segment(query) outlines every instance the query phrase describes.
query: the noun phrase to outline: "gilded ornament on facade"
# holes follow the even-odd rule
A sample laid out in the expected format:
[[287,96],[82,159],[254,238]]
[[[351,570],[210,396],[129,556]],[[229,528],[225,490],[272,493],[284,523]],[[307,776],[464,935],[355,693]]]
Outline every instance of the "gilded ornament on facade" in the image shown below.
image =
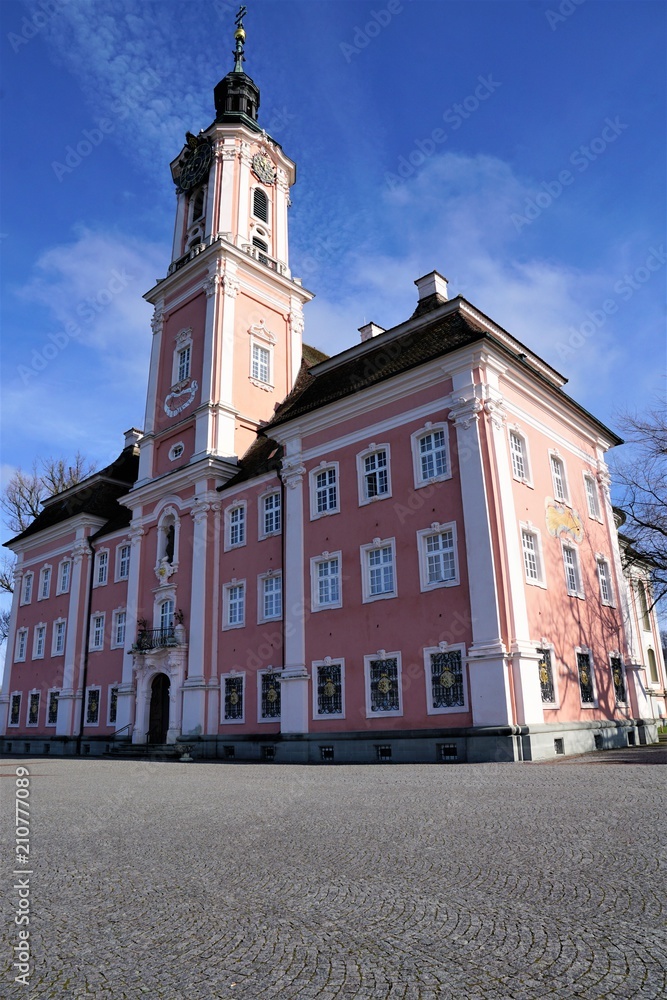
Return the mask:
[[275,687],[271,686],[268,691],[267,696],[267,701],[271,703],[275,703],[278,697],[278,694]]
[[541,662],[539,666],[539,675],[541,683],[545,685],[549,683],[549,676],[544,662]]
[[584,536],[583,524],[577,512],[563,504],[558,503],[552,500],[547,500],[545,517],[547,529],[550,535],[557,537],[563,534],[568,535],[579,544]]
[[581,682],[584,686],[588,686],[589,682],[589,676],[587,672],[588,671],[582,670],[580,675],[581,681]]
[[391,682],[387,674],[382,674],[380,679],[378,683],[378,691],[382,694],[388,694],[391,689]]
[[229,698],[231,706],[232,705],[237,705],[239,701],[239,696],[237,692],[233,690],[230,694]]
[[335,697],[336,692],[336,688],[331,678],[327,678],[324,687],[324,695],[329,698]]
[[454,686],[455,682],[455,677],[453,673],[449,670],[445,669],[440,676],[439,680],[440,684],[443,688],[448,689]]

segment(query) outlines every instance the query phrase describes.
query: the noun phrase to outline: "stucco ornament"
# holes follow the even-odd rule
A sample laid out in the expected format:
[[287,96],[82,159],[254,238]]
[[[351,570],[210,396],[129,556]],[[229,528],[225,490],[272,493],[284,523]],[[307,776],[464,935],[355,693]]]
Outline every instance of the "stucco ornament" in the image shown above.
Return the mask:
[[584,536],[583,524],[578,514],[575,510],[553,500],[547,498],[545,515],[547,530],[552,537],[557,537],[563,534],[568,535],[579,544]]
[[188,381],[180,383],[173,387],[166,397],[164,403],[164,407],[165,413],[169,416],[175,416],[184,410],[193,402],[198,388],[198,384],[197,380]]

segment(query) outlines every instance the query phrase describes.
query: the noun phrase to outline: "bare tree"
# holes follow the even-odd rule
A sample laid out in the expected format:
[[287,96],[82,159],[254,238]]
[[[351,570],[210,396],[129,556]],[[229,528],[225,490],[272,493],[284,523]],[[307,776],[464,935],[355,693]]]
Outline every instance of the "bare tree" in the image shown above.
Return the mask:
[[0,646],[4,643],[8,637],[10,620],[10,612],[8,609],[0,610]]
[[655,605],[667,597],[667,409],[663,399],[643,415],[626,415],[622,421],[627,443],[632,446],[630,456],[620,458],[614,462],[616,480],[621,489],[620,507],[627,517],[620,531],[630,540],[629,559],[651,564]]

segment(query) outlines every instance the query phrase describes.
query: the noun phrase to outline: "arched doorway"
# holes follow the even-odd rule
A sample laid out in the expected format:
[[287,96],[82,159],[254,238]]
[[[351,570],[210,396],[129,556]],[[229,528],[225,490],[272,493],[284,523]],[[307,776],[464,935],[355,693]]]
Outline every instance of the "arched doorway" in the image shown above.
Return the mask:
[[148,742],[152,744],[166,744],[167,734],[169,726],[169,705],[170,679],[163,673],[157,673],[153,679],[151,689]]

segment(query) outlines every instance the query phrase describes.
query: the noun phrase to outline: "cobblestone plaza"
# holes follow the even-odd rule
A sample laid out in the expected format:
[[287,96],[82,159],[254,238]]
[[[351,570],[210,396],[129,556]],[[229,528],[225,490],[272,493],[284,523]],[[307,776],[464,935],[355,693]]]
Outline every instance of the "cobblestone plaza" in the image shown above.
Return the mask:
[[2,949],[2,997],[152,1000],[224,1000],[381,998],[385,1000],[499,1000],[657,998],[666,995],[665,881],[659,867],[664,828],[665,749],[655,747],[535,764],[323,766],[319,767],[61,759],[3,759],[2,835],[8,848],[14,841],[14,778],[18,765],[30,770],[30,979],[27,987],[14,982],[16,889],[10,849],[5,850],[5,936]]

